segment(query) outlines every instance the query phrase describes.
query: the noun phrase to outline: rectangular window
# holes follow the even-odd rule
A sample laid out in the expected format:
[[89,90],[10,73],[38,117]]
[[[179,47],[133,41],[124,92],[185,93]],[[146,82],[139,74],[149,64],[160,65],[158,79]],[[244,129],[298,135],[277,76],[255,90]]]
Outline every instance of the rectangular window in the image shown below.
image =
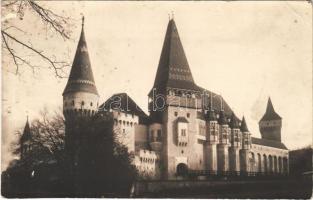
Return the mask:
[[153,139],[154,131],[152,129],[150,132],[150,140],[153,141]]
[[157,136],[156,140],[159,141],[161,141],[161,130],[157,130]]
[[161,137],[161,130],[157,130],[157,137]]
[[181,129],[181,136],[186,136],[186,129]]

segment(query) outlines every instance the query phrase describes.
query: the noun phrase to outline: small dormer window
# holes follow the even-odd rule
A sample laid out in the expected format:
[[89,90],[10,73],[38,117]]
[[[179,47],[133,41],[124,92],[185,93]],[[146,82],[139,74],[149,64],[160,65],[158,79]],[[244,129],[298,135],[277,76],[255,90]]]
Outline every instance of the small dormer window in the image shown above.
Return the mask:
[[174,115],[177,116],[178,114],[178,112],[174,112]]
[[187,113],[187,118],[190,118],[190,113]]
[[92,101],[90,104],[91,108],[93,105]]
[[81,103],[81,104],[83,107],[85,103],[84,102],[83,100]]

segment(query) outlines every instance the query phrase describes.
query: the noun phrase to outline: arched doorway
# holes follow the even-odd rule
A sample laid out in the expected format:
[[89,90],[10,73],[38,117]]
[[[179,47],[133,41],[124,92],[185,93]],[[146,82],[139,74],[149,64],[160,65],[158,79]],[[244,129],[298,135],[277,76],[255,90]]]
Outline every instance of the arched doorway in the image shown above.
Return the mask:
[[267,161],[267,157],[264,153],[263,158],[264,167],[263,165],[264,168],[264,172],[267,173],[268,171]]
[[283,173],[286,174],[288,173],[288,160],[285,156],[283,159]]
[[282,173],[282,158],[280,157],[279,156],[278,161],[279,173]]
[[277,173],[278,171],[278,167],[277,158],[278,157],[274,156],[274,173]]
[[255,158],[254,153],[251,152],[249,155],[249,161],[250,165],[249,168],[250,170],[248,171],[253,172],[255,171]]
[[179,163],[176,168],[176,172],[178,176],[186,176],[188,173],[188,166],[184,163]]
[[269,172],[272,173],[273,171],[273,158],[270,154],[268,158],[269,158]]
[[261,172],[262,171],[261,167],[262,169],[261,163],[262,165],[261,160],[261,156],[258,152],[257,157],[257,161],[258,167],[257,172]]

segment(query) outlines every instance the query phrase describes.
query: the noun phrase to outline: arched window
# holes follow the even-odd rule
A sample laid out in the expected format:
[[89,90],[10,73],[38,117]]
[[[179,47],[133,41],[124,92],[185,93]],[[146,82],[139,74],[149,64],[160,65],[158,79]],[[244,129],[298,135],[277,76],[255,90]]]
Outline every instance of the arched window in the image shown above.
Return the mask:
[[91,101],[90,104],[91,108],[93,105],[93,103]]
[[85,103],[84,102],[83,100],[81,103],[81,104],[83,107]]

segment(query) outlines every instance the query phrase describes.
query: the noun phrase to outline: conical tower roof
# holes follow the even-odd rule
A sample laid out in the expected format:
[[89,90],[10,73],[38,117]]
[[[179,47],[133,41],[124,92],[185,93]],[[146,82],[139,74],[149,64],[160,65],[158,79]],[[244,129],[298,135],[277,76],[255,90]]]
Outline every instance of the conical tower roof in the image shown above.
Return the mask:
[[220,125],[224,125],[228,124],[228,123],[227,119],[223,110],[221,110],[219,114],[219,120],[218,121]]
[[240,129],[242,132],[249,132],[245,119],[245,117],[243,116],[241,124]]
[[69,78],[63,94],[75,92],[86,92],[93,93],[98,95],[97,89],[96,88],[92,70],[86,42],[84,30],[84,17],[83,19],[82,28],[80,38],[77,47],[76,52],[72,66]]
[[208,121],[217,121],[216,115],[214,111],[215,110],[210,109],[207,114],[207,117]]
[[282,119],[275,111],[273,107],[272,102],[270,98],[271,97],[269,97],[266,110],[265,114],[263,116],[260,121],[278,120]]
[[157,88],[159,90],[163,90],[167,87],[178,88],[180,89],[199,90],[198,86],[194,82],[194,81],[182,44],[178,32],[174,19],[171,19],[168,24],[166,33],[160,58],[156,76],[153,88]]
[[239,123],[236,116],[235,117],[234,111],[231,116],[230,122],[230,126],[232,129],[239,128]]
[[21,137],[21,143],[25,142],[26,141],[31,139],[31,132],[29,123],[28,118],[27,116],[27,120],[24,128],[23,133]]

